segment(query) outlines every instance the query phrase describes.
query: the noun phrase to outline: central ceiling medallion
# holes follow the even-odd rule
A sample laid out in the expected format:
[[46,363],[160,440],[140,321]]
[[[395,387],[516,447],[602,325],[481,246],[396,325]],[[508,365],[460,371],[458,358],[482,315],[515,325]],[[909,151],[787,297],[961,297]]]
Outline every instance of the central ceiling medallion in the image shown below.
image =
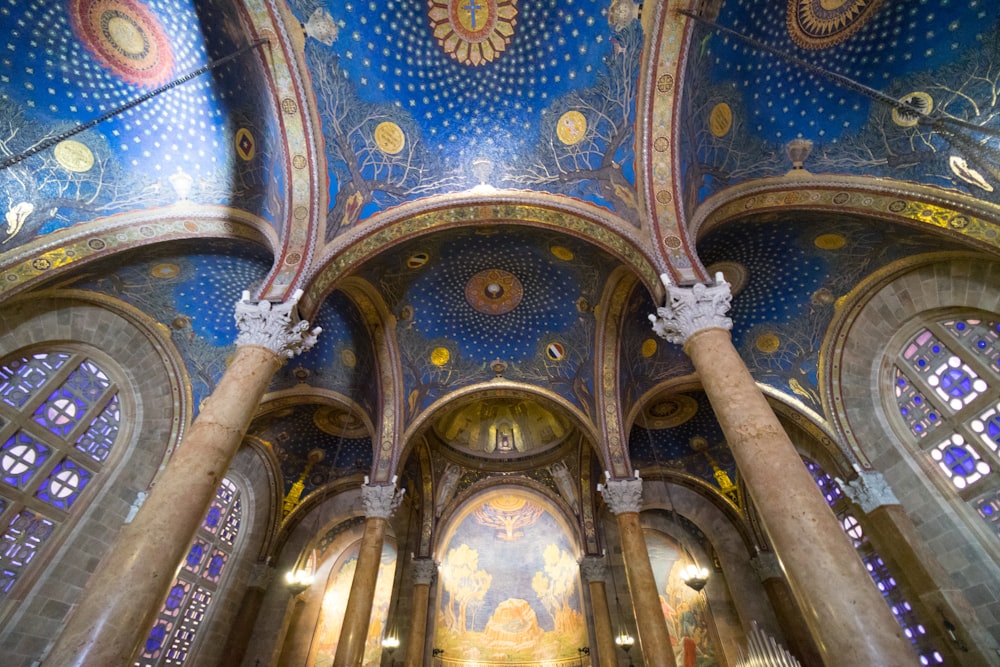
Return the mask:
[[442,49],[461,64],[477,66],[493,61],[505,50],[513,35],[517,12],[517,0],[430,0],[428,14],[434,35]]
[[523,287],[518,278],[510,272],[500,269],[490,269],[478,273],[471,277],[465,286],[465,294],[467,302],[478,312],[489,315],[498,315],[510,312],[520,303],[523,296]]
[[173,69],[173,58],[168,37],[156,16],[140,0],[70,0],[69,11],[72,26],[82,44],[99,63],[127,82],[143,87],[152,88],[167,81]]
[[789,0],[788,4],[787,23],[790,35],[797,45],[806,49],[822,49],[838,44],[858,31],[871,17],[877,10],[882,0]]

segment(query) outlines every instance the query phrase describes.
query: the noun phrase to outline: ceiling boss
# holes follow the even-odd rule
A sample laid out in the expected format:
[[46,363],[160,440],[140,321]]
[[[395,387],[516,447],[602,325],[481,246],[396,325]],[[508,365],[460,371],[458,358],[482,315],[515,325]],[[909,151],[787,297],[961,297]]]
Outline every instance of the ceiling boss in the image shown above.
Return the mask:
[[517,0],[430,0],[428,14],[434,35],[443,50],[462,64],[477,66],[493,61],[505,50],[514,32],[517,12]]

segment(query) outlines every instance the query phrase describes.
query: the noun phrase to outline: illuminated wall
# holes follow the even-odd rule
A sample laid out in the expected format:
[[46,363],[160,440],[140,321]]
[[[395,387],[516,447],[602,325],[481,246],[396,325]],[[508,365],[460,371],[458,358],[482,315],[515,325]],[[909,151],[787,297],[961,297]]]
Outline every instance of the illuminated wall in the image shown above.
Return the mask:
[[443,650],[446,665],[452,660],[496,665],[550,662],[578,658],[578,648],[588,645],[585,618],[582,608],[576,548],[567,527],[556,510],[543,497],[528,491],[506,489],[483,493],[465,504],[450,524],[439,552],[439,595],[435,622],[434,647]]

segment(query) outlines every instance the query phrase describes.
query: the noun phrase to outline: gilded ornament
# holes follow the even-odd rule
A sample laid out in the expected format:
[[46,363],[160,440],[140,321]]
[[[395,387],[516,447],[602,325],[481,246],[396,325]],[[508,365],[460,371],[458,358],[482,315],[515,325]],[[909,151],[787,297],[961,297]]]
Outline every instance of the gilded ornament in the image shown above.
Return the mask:
[[564,113],[557,122],[556,131],[557,136],[562,143],[566,145],[573,145],[580,142],[584,138],[587,128],[587,121],[585,116],[578,111],[571,110]]
[[384,121],[376,126],[374,133],[374,139],[377,146],[382,152],[391,155],[399,154],[403,149],[405,145],[405,135],[399,125],[390,121]]
[[66,169],[70,171],[80,173],[88,171],[93,167],[94,161],[94,156],[91,150],[84,144],[78,141],[72,140],[65,140],[58,143],[54,148],[54,156],[57,162]]
[[708,121],[710,131],[716,137],[724,137],[730,130],[732,126],[732,111],[730,106],[724,102],[720,102],[714,106],[710,113]]

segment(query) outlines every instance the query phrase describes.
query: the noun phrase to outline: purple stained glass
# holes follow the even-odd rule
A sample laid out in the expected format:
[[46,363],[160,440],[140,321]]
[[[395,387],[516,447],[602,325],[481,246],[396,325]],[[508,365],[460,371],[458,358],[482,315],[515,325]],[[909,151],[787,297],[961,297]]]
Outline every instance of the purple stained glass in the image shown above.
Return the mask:
[[23,510],[13,517],[4,532],[0,537],[0,567],[4,571],[2,592],[6,594],[16,581],[22,571],[32,560],[53,532],[54,526],[53,522],[28,510]]
[[90,426],[79,438],[75,444],[75,448],[87,454],[90,458],[99,463],[106,461],[119,432],[120,418],[120,408],[117,395],[114,395],[101,413],[91,422]]
[[170,590],[164,605],[166,610],[176,612],[184,602],[189,586],[181,582],[179,582],[174,584]]
[[194,572],[196,572],[198,569],[206,552],[208,545],[202,541],[198,540],[192,545],[187,558],[186,556],[185,568]]
[[972,378],[961,368],[950,368],[940,375],[941,389],[951,396],[957,398],[963,398],[972,391]]
[[0,479],[11,486],[20,489],[27,485],[40,467],[48,460],[51,454],[51,448],[31,437],[23,431],[19,431],[10,437],[0,450]]
[[86,411],[88,405],[67,389],[63,387],[54,391],[49,397],[46,402],[39,406],[32,416],[33,421],[58,436],[65,437],[73,428]]
[[204,526],[209,532],[213,533],[217,530],[222,514],[222,507],[215,501],[210,508],[207,514],[204,522]]
[[68,459],[64,459],[53,469],[48,478],[36,494],[38,498],[60,509],[68,510],[75,501],[91,479],[91,473],[74,462]]
[[0,400],[15,408],[21,408],[71,356],[62,352],[61,353],[38,354],[17,359],[0,366]]

